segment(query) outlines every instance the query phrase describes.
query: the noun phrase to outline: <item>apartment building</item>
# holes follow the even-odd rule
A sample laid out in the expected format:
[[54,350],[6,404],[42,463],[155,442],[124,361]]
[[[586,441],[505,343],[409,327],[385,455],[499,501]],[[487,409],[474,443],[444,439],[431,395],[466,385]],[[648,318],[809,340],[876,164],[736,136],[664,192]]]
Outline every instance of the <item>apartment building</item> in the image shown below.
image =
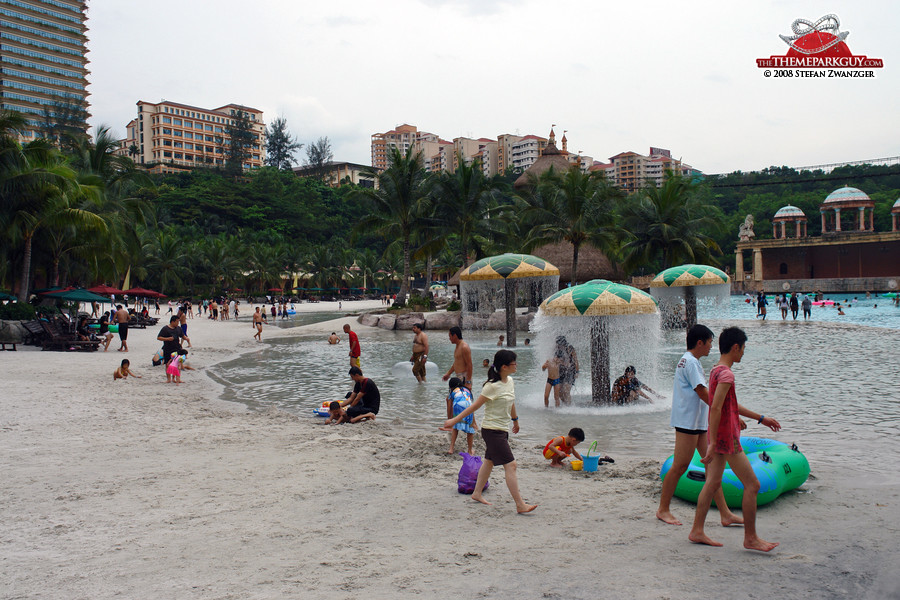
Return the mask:
[[548,144],[548,139],[534,135],[526,135],[511,145],[510,151],[513,168],[519,172],[523,172],[537,161]]
[[[416,147],[416,143],[439,142],[439,136],[430,133],[418,131],[417,127],[409,124],[403,124],[387,132],[371,134],[371,147],[372,167],[382,170],[387,168],[390,150],[395,148],[405,153],[411,148],[421,149]],[[430,156],[423,152],[423,156]]]
[[67,125],[87,132],[87,119],[89,118],[87,52],[86,2],[73,0],[1,0],[0,8],[0,108],[18,111],[26,118],[25,139],[48,135],[54,126]]
[[122,150],[137,163],[147,166],[156,166],[155,170],[204,166],[223,167],[227,161],[230,138],[229,131],[240,112],[247,114],[253,139],[243,169],[250,170],[262,167],[265,159],[265,125],[262,111],[237,104],[229,104],[213,109],[208,109],[164,100],[158,103],[137,101],[137,117],[126,126],[127,135]]
[[615,184],[627,192],[631,192],[641,188],[645,183],[649,181],[660,187],[665,180],[666,172],[670,171],[677,175],[690,176],[699,173],[690,166],[677,159],[673,159],[669,150],[651,147],[649,156],[644,156],[632,151],[620,153],[610,158]]

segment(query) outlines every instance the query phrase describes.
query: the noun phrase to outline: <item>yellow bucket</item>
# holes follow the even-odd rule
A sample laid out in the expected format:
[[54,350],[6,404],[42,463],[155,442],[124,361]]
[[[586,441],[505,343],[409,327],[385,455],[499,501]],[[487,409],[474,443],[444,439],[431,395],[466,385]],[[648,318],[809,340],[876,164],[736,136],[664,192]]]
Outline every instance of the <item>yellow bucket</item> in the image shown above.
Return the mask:
[[573,472],[574,471],[581,471],[583,467],[583,461],[577,460],[572,460],[570,464],[571,464]]

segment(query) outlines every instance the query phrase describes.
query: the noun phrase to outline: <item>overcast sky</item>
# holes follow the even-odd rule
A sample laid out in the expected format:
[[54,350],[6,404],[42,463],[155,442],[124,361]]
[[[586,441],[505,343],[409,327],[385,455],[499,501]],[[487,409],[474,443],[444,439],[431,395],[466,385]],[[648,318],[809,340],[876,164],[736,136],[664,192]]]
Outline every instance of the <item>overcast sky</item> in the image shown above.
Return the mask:
[[[651,146],[671,149],[673,155],[707,173],[756,170],[772,165],[802,166],[900,155],[900,113],[894,103],[900,95],[900,37],[896,32],[897,4],[883,1],[821,3],[808,1],[750,2],[644,0],[640,2],[505,0],[90,0],[88,14],[92,125],[105,124],[123,138],[126,124],[136,113],[135,102],[169,100],[210,109],[233,102],[261,109],[268,124],[276,115],[285,117],[292,132],[304,144],[324,135],[331,138],[335,160],[370,164],[370,135],[406,122],[449,140],[459,136],[495,138],[504,133],[547,135],[555,122],[558,137],[568,129],[569,148],[603,160],[627,149],[646,154]],[[788,48],[778,35],[789,35],[795,18],[815,20],[827,13],[838,14],[851,52],[885,60],[875,79],[765,78],[754,59],[785,54]]]

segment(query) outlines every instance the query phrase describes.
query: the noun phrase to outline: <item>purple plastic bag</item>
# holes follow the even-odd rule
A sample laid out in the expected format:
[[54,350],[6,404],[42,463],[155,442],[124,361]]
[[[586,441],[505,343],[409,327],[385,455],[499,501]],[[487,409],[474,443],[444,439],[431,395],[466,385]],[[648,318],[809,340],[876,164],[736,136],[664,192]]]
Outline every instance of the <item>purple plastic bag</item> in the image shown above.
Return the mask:
[[[465,452],[458,453],[463,457],[463,464],[460,469],[458,477],[458,492],[464,494],[472,494],[474,491],[479,470],[482,464],[482,458],[479,456],[472,456]],[[488,490],[489,482],[486,482],[484,490]]]

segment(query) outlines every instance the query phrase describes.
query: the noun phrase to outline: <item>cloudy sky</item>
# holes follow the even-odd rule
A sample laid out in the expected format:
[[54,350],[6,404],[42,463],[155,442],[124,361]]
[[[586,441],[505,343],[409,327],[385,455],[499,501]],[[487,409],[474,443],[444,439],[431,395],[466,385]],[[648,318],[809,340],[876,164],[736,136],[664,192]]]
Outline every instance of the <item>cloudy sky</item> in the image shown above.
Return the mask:
[[[569,148],[603,160],[627,149],[647,154],[650,145],[670,149],[673,155],[708,173],[755,170],[772,165],[802,166],[900,155],[900,111],[890,108],[900,94],[900,37],[895,33],[897,8],[887,1],[848,2],[772,1],[747,2],[646,0],[639,2],[489,0],[89,0],[92,125],[107,124],[121,137],[140,100],[155,102],[164,99],[211,109],[232,102],[264,110],[266,122],[283,115],[294,135],[304,143],[326,135],[331,139],[336,160],[370,164],[370,135],[406,122],[449,139],[459,136],[496,138],[501,133],[548,135],[551,124],[568,131]],[[787,53],[779,34],[789,35],[795,18],[815,20],[827,13],[838,15],[851,52],[885,60],[875,79],[765,78],[754,59]]]

